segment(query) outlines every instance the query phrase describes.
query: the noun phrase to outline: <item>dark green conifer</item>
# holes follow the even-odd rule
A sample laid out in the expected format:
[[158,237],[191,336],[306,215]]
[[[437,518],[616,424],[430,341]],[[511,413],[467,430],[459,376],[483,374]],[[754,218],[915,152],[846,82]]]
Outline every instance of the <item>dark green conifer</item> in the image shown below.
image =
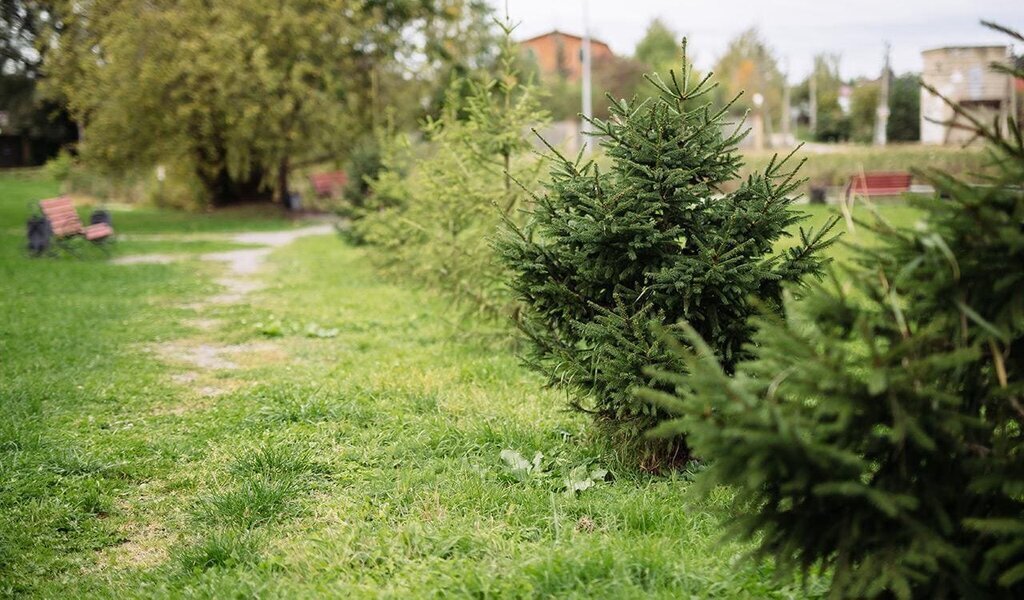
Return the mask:
[[697,350],[677,349],[686,358],[687,374],[661,374],[658,381],[678,387],[675,395],[653,390],[644,395],[680,417],[661,426],[663,435],[686,433],[696,452],[711,459],[705,484],[728,484],[736,490],[737,530],[783,566],[806,570],[819,565],[833,570],[833,596],[861,598],[1024,598],[1024,138],[1018,124],[987,126],[957,107],[960,120],[989,142],[992,171],[979,186],[937,172],[925,171],[938,193],[918,202],[923,218],[914,228],[875,225],[880,243],[860,250],[858,264],[789,306],[787,317],[761,316],[749,359],[735,367],[714,357],[718,347],[695,328],[689,332]]
[[[526,224],[520,228],[510,221],[498,245],[502,259],[514,275],[510,284],[524,304],[520,324],[529,341],[528,363],[569,392],[572,406],[592,413],[624,440],[633,440],[665,415],[634,396],[636,387],[651,383],[642,370],[647,365],[678,366],[654,330],[685,319],[709,341],[724,364],[731,365],[742,356],[750,335],[751,296],[776,305],[781,285],[818,272],[824,260],[819,251],[831,242],[823,232],[802,234],[796,245],[781,253],[774,249],[803,216],[791,207],[800,181],[787,159],[773,161],[766,171],[737,182],[741,160],[736,148],[745,133],[726,122],[726,109],[713,109],[708,94],[713,88],[708,77],[692,82],[684,47],[683,71],[666,83],[656,76],[648,79],[659,93],[645,101],[612,101],[611,118],[592,122],[611,165],[606,171],[580,155],[572,161],[551,148],[553,162],[545,193],[536,199]],[[674,448],[686,448],[677,439]]]

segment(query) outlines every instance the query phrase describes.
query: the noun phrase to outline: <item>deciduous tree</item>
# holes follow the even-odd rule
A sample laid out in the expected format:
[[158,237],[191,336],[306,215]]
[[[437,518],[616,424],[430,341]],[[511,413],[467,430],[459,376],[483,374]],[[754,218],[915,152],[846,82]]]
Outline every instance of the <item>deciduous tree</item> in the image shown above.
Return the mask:
[[[730,110],[739,113],[755,108],[753,98],[754,94],[761,94],[764,100],[763,106],[768,119],[777,118],[781,115],[784,80],[773,52],[757,28],[751,28],[744,31],[731,41],[726,51],[718,60],[714,68],[715,77],[721,83],[716,90],[719,106],[727,106],[731,101]],[[744,92],[734,103],[732,100]]]
[[73,114],[86,127],[82,154],[94,163],[115,170],[172,162],[188,164],[212,200],[222,202],[254,195],[270,189],[279,196],[288,189],[288,173],[297,159],[341,158],[348,147],[371,127],[376,103],[387,103],[384,90],[396,94],[407,91],[381,84],[398,55],[411,53],[428,64],[437,55],[422,42],[444,42],[444,36],[424,33],[438,19],[459,19],[469,5],[461,0],[439,3],[338,0],[293,0],[271,3],[236,0],[119,0],[84,2],[68,0],[59,7],[64,29],[55,37],[45,66],[51,82],[67,100]]

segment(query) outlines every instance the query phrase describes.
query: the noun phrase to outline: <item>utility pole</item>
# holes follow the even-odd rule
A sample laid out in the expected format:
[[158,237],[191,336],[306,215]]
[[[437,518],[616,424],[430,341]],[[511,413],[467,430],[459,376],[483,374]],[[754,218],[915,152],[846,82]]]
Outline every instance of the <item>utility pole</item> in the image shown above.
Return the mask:
[[589,0],[583,0],[584,34],[581,54],[582,64],[582,112],[581,133],[583,146],[588,156],[593,150],[593,144],[590,120],[592,116],[591,46],[590,41],[589,12]]
[[890,80],[891,76],[890,65],[890,55],[891,47],[888,41],[885,45],[885,56],[883,69],[881,74],[878,103],[873,140],[874,146],[885,146],[887,143],[887,125],[890,113],[889,100],[890,102]]
[[788,80],[789,70],[789,63],[787,58],[786,63],[786,68],[782,78],[783,93],[782,102],[781,129],[782,129],[783,143],[787,145],[791,145],[791,110],[790,87]]
[[758,151],[764,150],[765,146],[765,134],[764,113],[763,109],[764,103],[764,96],[758,92],[752,96],[754,106],[753,117],[753,137],[754,149]]
[[809,81],[809,120],[811,137],[815,138],[817,131],[817,81],[818,61],[815,59]]
[[[1007,135],[1012,135],[1013,133],[1011,126],[1015,125],[1018,130],[1022,128],[1022,124],[1020,120],[1020,112],[1017,107],[1016,82],[1015,78],[1007,73],[1008,96],[1007,97],[1009,101],[1008,110],[1005,111],[1002,120],[1005,126]],[[1011,67],[1014,63],[1014,49],[1012,46],[1007,48],[1007,61]]]

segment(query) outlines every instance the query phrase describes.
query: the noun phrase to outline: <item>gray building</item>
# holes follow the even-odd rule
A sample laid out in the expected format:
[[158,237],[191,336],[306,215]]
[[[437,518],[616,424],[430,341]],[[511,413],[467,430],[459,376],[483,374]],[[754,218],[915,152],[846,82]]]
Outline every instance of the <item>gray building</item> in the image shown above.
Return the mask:
[[[922,52],[923,63],[922,82],[931,86],[947,98],[959,104],[988,125],[996,118],[1001,120],[1003,127],[1015,103],[1013,77],[990,69],[993,63],[1010,64],[1010,53],[1006,46],[941,47]],[[970,132],[956,127],[955,123],[964,123],[964,118],[954,122],[955,113],[942,99],[922,87],[920,108],[921,120],[921,142],[928,144],[955,144],[968,142],[973,137]]]

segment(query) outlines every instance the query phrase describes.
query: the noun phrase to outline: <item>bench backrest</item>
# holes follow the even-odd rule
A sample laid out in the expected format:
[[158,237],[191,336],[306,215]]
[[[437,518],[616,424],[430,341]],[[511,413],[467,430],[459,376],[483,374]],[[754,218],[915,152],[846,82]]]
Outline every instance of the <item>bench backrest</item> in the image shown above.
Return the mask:
[[868,172],[851,177],[850,183],[851,189],[854,193],[869,195],[891,195],[909,191],[912,179],[912,174],[905,172]]
[[45,217],[49,223],[54,236],[59,238],[80,235],[83,231],[83,225],[69,197],[61,197],[40,201],[39,205]]
[[347,174],[341,170],[336,172],[331,172],[317,173],[310,176],[310,180],[315,192],[319,196],[329,196],[337,194],[347,183]]

